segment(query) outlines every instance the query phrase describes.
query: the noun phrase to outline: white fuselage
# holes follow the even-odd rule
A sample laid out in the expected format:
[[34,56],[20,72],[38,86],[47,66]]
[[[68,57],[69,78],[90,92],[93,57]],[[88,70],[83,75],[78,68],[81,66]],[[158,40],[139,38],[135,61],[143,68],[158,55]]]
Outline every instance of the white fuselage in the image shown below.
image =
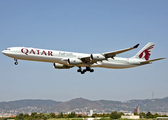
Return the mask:
[[[45,62],[58,63],[66,65],[69,65],[67,61],[70,58],[81,58],[90,56],[90,54],[86,54],[70,52],[60,51],[51,50],[41,49],[34,48],[20,47],[12,47],[7,49],[3,51],[2,52],[2,53],[9,57],[23,60],[38,61]],[[106,60],[99,61],[89,66],[92,67],[96,67],[109,68],[120,69],[134,67],[139,66],[140,64],[143,60],[136,59],[130,58],[125,58],[116,57],[112,58],[109,58]],[[78,65],[74,65],[72,66],[84,67],[88,66],[88,64],[82,64]]]

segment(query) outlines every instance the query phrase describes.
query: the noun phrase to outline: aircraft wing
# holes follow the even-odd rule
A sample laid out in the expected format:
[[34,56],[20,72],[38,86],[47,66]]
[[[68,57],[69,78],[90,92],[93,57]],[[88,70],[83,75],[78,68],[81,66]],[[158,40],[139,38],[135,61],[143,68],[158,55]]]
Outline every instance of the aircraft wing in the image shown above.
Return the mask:
[[86,57],[79,58],[81,59],[83,63],[90,63],[91,59],[90,60],[90,56]]
[[97,62],[97,60],[91,60],[90,56],[88,57],[83,57],[79,59],[81,59],[83,63],[88,63],[93,64]]
[[[112,58],[116,56],[118,54],[131,50],[136,48],[140,45],[138,44],[130,48],[120,50],[111,52],[104,53],[100,54],[102,55],[106,58],[110,58],[111,57]],[[85,57],[79,58],[80,59],[81,59],[83,63],[88,63],[92,64],[97,62],[99,60],[91,60],[90,56]]]
[[140,62],[142,64],[149,64],[155,61],[164,59],[166,58],[156,58],[158,59],[154,59],[146,61]]
[[130,48],[119,50],[105,53],[103,53],[104,56],[108,58],[111,57],[112,58],[116,56],[118,54],[131,50],[136,48],[140,45],[138,44]]

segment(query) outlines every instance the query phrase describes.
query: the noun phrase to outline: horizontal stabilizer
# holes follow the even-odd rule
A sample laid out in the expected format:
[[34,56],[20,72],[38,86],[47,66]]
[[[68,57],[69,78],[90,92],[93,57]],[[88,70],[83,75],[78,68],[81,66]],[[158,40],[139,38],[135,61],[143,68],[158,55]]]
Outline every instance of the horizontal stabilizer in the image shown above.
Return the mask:
[[147,61],[141,62],[141,64],[149,64],[155,61],[164,59],[166,58],[158,58],[156,59],[149,60]]

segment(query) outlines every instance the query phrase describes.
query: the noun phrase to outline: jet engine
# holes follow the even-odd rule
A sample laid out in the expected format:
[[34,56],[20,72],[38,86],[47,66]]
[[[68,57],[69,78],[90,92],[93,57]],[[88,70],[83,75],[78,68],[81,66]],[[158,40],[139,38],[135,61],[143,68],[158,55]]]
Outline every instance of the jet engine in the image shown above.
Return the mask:
[[79,59],[75,58],[69,58],[68,61],[69,64],[72,65],[78,65],[82,63],[83,62]]
[[69,69],[74,66],[69,66],[58,63],[53,63],[54,68],[57,69]]
[[100,54],[91,54],[91,59],[94,60],[99,61],[106,60],[106,57]]

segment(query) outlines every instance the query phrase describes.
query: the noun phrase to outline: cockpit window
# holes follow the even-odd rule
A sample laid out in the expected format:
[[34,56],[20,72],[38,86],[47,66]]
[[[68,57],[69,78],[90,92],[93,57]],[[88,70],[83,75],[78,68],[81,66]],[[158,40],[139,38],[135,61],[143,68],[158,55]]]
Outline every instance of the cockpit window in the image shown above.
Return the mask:
[[6,50],[12,50],[8,48],[7,48]]

